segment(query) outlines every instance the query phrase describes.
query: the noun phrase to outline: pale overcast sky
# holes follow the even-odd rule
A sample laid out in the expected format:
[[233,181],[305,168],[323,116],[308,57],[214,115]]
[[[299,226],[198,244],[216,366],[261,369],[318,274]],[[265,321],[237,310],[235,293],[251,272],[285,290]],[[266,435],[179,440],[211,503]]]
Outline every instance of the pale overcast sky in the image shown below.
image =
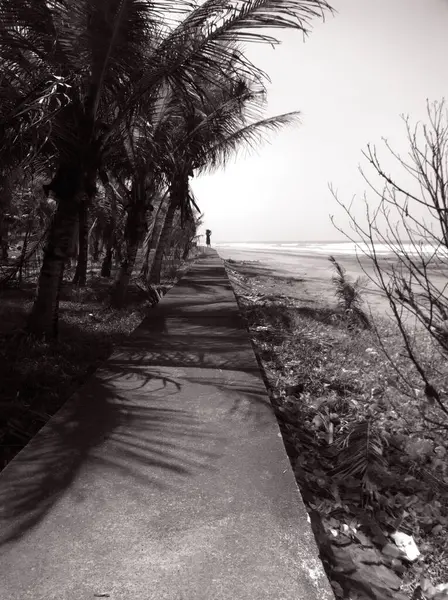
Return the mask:
[[330,223],[329,214],[334,214],[341,225],[347,223],[328,189],[329,181],[337,188],[341,197],[349,202],[354,193],[362,194],[366,187],[356,168],[364,162],[361,153],[368,142],[381,144],[381,137],[386,137],[402,151],[405,133],[399,114],[406,113],[414,120],[425,118],[426,100],[448,99],[448,0],[329,0],[337,12],[327,16],[325,22],[315,21],[313,30],[305,42],[299,32],[279,32],[283,43],[274,50],[267,46],[253,45],[247,52],[251,59],[271,76],[267,116],[300,109],[303,123],[269,135],[270,143],[262,144],[257,153],[249,156],[242,154],[223,171],[193,180],[193,188],[201,209],[205,214],[205,226],[213,231],[213,241],[303,241],[344,239]]

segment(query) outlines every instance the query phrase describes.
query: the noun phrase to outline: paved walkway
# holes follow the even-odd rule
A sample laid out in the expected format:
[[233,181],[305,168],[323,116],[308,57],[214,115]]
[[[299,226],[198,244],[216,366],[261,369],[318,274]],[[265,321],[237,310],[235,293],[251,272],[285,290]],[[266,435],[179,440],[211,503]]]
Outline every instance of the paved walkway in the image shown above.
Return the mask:
[[325,576],[268,397],[222,261],[213,251],[198,261],[108,362],[96,373],[0,475],[0,599],[5,600],[85,600],[106,596],[114,600],[329,600],[333,597]]

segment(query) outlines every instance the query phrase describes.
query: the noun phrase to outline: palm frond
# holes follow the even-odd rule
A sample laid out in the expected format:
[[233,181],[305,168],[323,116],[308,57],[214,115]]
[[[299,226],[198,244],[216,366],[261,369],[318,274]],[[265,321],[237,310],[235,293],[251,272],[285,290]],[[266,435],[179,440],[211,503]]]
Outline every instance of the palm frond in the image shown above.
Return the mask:
[[371,326],[370,319],[362,308],[364,301],[362,287],[364,282],[362,278],[357,278],[353,283],[347,275],[345,268],[336,260],[334,256],[329,256],[329,260],[334,268],[335,272],[332,277],[332,282],[335,289],[335,294],[339,304],[343,309],[352,322],[360,324],[368,330]]
[[330,473],[340,479],[347,477],[357,478],[363,480],[375,478],[375,473],[379,472],[385,467],[386,463],[383,453],[384,445],[382,436],[371,420],[363,420],[352,425],[344,439],[340,442],[339,447],[338,466]]
[[231,67],[227,74],[230,78],[239,73],[261,81],[268,79],[266,75],[246,58],[239,46],[245,42],[265,42],[273,44],[279,43],[277,39],[265,32],[269,29],[293,28],[308,33],[311,19],[319,16],[324,18],[325,10],[332,11],[326,0],[207,0],[199,6],[171,32],[160,43],[149,58],[152,67],[143,72],[138,85],[128,103],[127,111],[163,81],[169,81],[182,95],[195,86],[198,77],[212,81],[214,77],[222,78],[224,65],[229,65],[229,58],[232,57]]
[[[189,206],[192,206],[197,212],[197,213],[201,214],[201,212],[194,194],[190,186],[189,189]],[[193,212],[191,209],[191,215],[192,219],[194,217]]]
[[205,172],[213,170],[226,164],[229,159],[240,149],[240,147],[245,145],[254,150],[259,143],[265,141],[267,132],[276,132],[285,126],[300,123],[300,112],[290,112],[285,114],[267,118],[248,125],[226,136],[224,136],[205,150],[201,163],[195,166],[201,172]]

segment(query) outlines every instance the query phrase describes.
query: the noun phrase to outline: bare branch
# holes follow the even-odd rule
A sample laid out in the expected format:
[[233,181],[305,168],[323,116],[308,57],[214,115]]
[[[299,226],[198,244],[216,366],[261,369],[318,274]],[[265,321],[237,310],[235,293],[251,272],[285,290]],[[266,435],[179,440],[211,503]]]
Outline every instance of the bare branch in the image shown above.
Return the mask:
[[[338,227],[331,217],[334,226],[356,245],[358,261],[363,271],[387,299],[407,356],[422,384],[428,405],[438,409],[448,424],[448,405],[445,398],[448,381],[448,374],[422,352],[417,341],[423,331],[435,349],[435,354],[446,363],[448,356],[448,306],[446,273],[448,266],[448,112],[443,101],[427,105],[428,123],[411,126],[409,117],[403,117],[407,135],[410,162],[405,162],[384,138],[383,142],[390,154],[409,177],[418,183],[419,193],[412,191],[383,169],[374,146],[368,145],[363,154],[383,185],[381,192],[359,168],[362,176],[379,201],[378,207],[372,208],[364,197],[366,209],[364,226],[353,214],[353,199],[347,208],[330,185],[330,191],[349,219],[351,234]],[[402,368],[378,335],[380,347],[403,383],[409,385]],[[429,423],[440,427],[440,423],[427,414],[426,405],[420,409]],[[358,255],[358,249],[373,268],[373,276],[364,266]],[[378,254],[379,245],[386,246],[388,257]],[[426,212],[427,221],[416,211],[418,207]]]

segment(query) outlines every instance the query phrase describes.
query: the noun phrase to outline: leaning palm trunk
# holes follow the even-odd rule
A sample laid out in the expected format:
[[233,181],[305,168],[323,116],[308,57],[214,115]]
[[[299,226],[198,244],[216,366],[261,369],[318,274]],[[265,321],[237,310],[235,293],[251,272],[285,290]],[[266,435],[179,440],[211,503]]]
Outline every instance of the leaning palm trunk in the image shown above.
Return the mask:
[[178,204],[175,194],[171,193],[167,211],[159,239],[157,245],[153,263],[151,269],[149,279],[151,283],[159,284],[161,279],[161,272],[164,254],[169,246],[172,234],[174,217]]
[[135,201],[131,206],[129,211],[125,229],[125,235],[126,245],[124,258],[121,263],[112,294],[112,305],[116,308],[122,308],[124,304],[128,288],[136,260],[138,249],[144,234],[144,230],[146,211],[146,205],[142,202]]
[[185,239],[183,248],[182,259],[183,261],[187,260],[190,254],[193,247],[193,243],[195,239],[196,233],[196,227],[194,223],[193,223],[191,227],[191,232],[187,232],[186,238]]
[[[169,247],[172,237],[174,219],[177,208],[186,207],[189,194],[189,166],[188,169],[183,169],[174,174],[169,192],[170,193],[168,207],[160,238],[158,242],[154,259],[150,274],[150,283],[159,284],[161,279],[161,274],[163,259],[164,255]],[[183,215],[181,221],[183,226]]]
[[140,276],[146,280],[151,272],[154,261],[156,251],[163,227],[165,221],[167,204],[165,200],[166,194],[162,199],[157,210],[157,212],[154,218],[152,230],[151,230],[147,244],[144,262],[141,269]]
[[142,266],[140,272],[140,278],[146,279],[148,275],[149,269],[151,252],[153,243],[153,239],[154,227],[157,220],[154,220],[152,229],[148,232],[147,237],[144,243],[144,257]]
[[83,287],[86,285],[87,278],[88,258],[88,210],[87,197],[79,204],[79,224],[78,233],[79,237],[78,242],[78,253],[76,269],[74,274],[73,283]]

